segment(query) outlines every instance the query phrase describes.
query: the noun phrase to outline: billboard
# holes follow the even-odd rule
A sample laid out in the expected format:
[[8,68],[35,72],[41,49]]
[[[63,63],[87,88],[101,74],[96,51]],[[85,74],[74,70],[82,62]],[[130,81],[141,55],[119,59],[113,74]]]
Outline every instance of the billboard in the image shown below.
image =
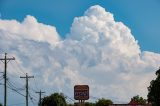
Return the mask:
[[88,100],[89,98],[89,86],[87,85],[75,85],[74,88],[74,99],[77,100]]

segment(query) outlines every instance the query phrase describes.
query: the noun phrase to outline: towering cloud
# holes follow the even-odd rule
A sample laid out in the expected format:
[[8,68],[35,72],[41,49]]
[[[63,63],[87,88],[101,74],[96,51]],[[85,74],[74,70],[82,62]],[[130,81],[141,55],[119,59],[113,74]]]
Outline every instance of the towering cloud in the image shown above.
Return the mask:
[[[160,55],[152,52],[146,51],[141,51],[139,46],[133,35],[131,34],[131,30],[121,22],[116,22],[112,14],[108,12],[103,8],[97,5],[91,7],[85,12],[84,16],[75,18],[71,28],[70,32],[64,40],[60,40],[60,37],[56,31],[55,27],[38,23],[36,19],[31,16],[27,16],[23,22],[21,23],[14,20],[0,20],[0,53],[7,51],[11,54],[15,55],[19,62],[19,64],[25,71],[35,75],[38,81],[42,82],[44,83],[38,84],[49,92],[58,91],[63,92],[67,95],[73,96],[73,86],[76,84],[88,84],[90,87],[90,95],[100,98],[101,97],[111,98],[115,101],[128,101],[133,96],[138,94],[146,97],[147,91],[147,86],[149,86],[149,83],[153,78],[155,71],[159,66],[160,62]],[[11,69],[15,72],[17,70]]]

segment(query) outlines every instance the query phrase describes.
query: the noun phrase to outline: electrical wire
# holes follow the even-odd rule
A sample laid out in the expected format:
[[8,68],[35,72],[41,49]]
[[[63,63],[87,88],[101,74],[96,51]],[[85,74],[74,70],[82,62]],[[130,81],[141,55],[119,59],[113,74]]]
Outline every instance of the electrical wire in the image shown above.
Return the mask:
[[24,88],[18,88],[14,86],[16,85],[12,84],[9,80],[7,80],[7,84],[8,86],[7,87],[12,90],[21,95],[22,96],[27,97],[25,95],[19,92],[20,91],[24,90],[26,88],[22,87]]
[[[22,73],[25,74],[26,74],[24,70],[23,71],[22,67],[19,67]],[[17,63],[18,66],[19,64],[17,61],[17,60],[14,61]]]
[[[26,90],[25,89],[25,87],[19,88],[15,86],[16,85],[12,83],[14,82],[11,82],[8,78],[7,83],[7,88],[8,88],[15,92],[24,97],[27,97],[25,95],[18,91]],[[11,62],[11,66],[17,71],[14,71],[18,74],[22,74],[26,75],[26,74],[21,67],[22,66],[18,66],[19,64],[15,59],[16,65],[15,64]],[[32,103],[35,105],[35,103],[33,103],[37,100],[30,95],[32,94],[29,94],[29,97]],[[20,103],[16,104],[10,104],[9,106],[21,104],[25,104],[23,103]],[[0,80],[4,79],[3,78],[3,76],[0,76]],[[37,88],[38,88],[36,83],[34,80],[35,86]],[[32,89],[33,92],[36,93],[34,91],[36,90]]]
[[[16,61],[10,62],[11,64],[18,73],[18,74],[22,74],[26,75],[24,71],[23,72],[22,68],[20,69],[19,67],[21,66],[17,66],[19,65],[17,61],[18,60],[14,60]],[[17,64],[14,64],[15,63]]]
[[30,90],[34,92],[38,92],[37,91],[30,87],[28,87],[29,89]]
[[25,86],[21,88],[18,88],[8,80],[7,79],[8,85],[9,85],[15,89],[18,90],[22,91],[25,90]]
[[[36,93],[34,92],[38,92],[37,91],[30,87],[27,88],[31,91],[29,92],[32,92],[32,97],[34,97],[34,100],[38,101],[37,95],[36,97],[35,95]],[[31,94],[30,95],[31,97]]]
[[[8,86],[7,87],[12,90],[21,95],[22,96],[27,97],[18,91],[19,90],[24,90],[25,88],[26,87],[20,88],[18,88],[13,85],[9,80],[7,80],[8,84],[7,82]],[[36,99],[32,96],[31,95],[29,92],[29,97],[31,101],[33,104],[34,105],[35,105]]]
[[33,100],[36,102],[37,100],[32,96],[34,95],[31,96],[30,92],[29,95],[32,99]]
[[[33,91],[32,96],[32,98],[33,96],[36,101],[38,99],[37,96],[34,95],[36,94],[35,91]],[[31,94],[30,93],[30,95],[31,95]]]
[[[21,80],[18,81],[17,79],[18,79],[20,78],[15,76],[15,75],[8,73],[8,77],[9,76],[13,79],[14,78],[18,78],[15,80],[17,80],[16,83],[16,84],[12,82],[14,84],[12,84],[15,88],[15,84],[16,86],[17,84],[21,86],[23,86],[22,82],[20,83]],[[11,62],[11,66],[16,70],[14,72],[18,73],[17,74],[17,75],[20,74],[25,74],[17,68],[19,66],[15,66],[11,60],[10,64]],[[19,70],[19,71],[18,72],[18,70]],[[9,81],[9,78],[8,79]],[[10,81],[10,83],[11,83],[11,82]]]
[[[34,106],[37,102],[35,98],[34,100],[33,96],[32,98],[29,92],[29,97],[31,101],[33,104]],[[35,102],[36,102],[36,103],[35,104]]]
[[14,91],[24,97],[27,97],[25,95],[19,92],[15,89],[9,86],[6,87]]
[[35,78],[33,79],[34,81],[34,83],[37,90],[38,90],[38,88]]
[[[35,79],[33,79],[33,83],[34,83],[36,89],[40,88],[38,87]],[[33,90],[34,86],[33,88],[29,87],[28,87],[33,93],[33,95],[36,91],[34,88]],[[22,71],[20,72],[24,72],[22,73],[26,75],[21,66],[17,67],[20,69],[17,69]],[[16,61],[18,60],[13,61],[17,63],[18,66],[20,64]],[[34,97],[36,97],[35,95]]]
[[[18,91],[22,91],[25,90],[25,87],[19,88],[16,86],[15,87],[16,84],[12,82],[8,79],[7,82],[7,88],[8,88],[15,92],[24,97],[27,97],[25,95]],[[25,70],[21,68],[23,67],[19,66],[19,64],[15,59],[14,63],[12,62],[10,62],[12,67],[14,68],[16,73],[18,74],[22,74],[26,75],[26,73],[22,70]],[[29,97],[30,99],[34,106],[36,104],[34,103],[38,100],[34,99],[38,97],[32,95],[32,97],[30,93],[29,92]],[[34,84],[36,89],[38,89],[38,87],[35,78],[34,80]],[[35,90],[34,89],[30,87],[29,89],[33,92],[35,92],[31,94],[33,94],[37,91]],[[12,104],[8,106],[14,105],[18,105],[16,104]],[[3,77],[2,75],[0,78]],[[0,79],[1,80],[4,78]]]
[[63,93],[65,98],[69,99],[70,101],[75,102],[75,100]]

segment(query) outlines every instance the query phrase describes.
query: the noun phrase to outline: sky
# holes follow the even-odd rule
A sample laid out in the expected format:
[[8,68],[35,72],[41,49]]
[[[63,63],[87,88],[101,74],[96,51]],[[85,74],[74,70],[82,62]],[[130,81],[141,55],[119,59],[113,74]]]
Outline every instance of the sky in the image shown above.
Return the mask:
[[[102,97],[111,99],[116,103],[128,103],[131,97],[138,95],[143,96],[145,99],[147,95],[147,88],[151,80],[155,78],[155,72],[158,68],[160,63],[160,50],[159,48],[160,42],[157,41],[160,39],[160,12],[159,14],[160,6],[160,0],[154,0],[150,1],[142,0],[133,0],[135,1],[123,0],[119,1],[115,0],[91,0],[66,0],[68,1],[60,0],[11,0],[0,0],[0,58],[4,58],[4,53],[7,52],[9,57],[15,56],[16,60],[8,62],[8,81],[9,87],[17,89],[21,94],[25,94],[24,84],[25,80],[18,77],[25,76],[25,72],[36,77],[30,80],[30,99],[32,98],[33,102],[30,100],[30,105],[35,106],[38,101],[38,97],[35,91],[43,90],[47,93],[43,96],[48,95],[54,92],[63,92],[67,97],[73,99],[73,87],[77,84],[88,84],[90,88],[90,100],[95,101]],[[19,106],[25,105],[25,98],[11,90],[8,90],[8,104]],[[3,104],[3,90],[0,93],[1,95],[0,100]],[[0,66],[0,71],[3,72],[3,64],[1,61]],[[0,85],[0,89],[4,89],[2,85]],[[68,102],[74,102],[69,99]],[[1,83],[4,81],[1,78]]]

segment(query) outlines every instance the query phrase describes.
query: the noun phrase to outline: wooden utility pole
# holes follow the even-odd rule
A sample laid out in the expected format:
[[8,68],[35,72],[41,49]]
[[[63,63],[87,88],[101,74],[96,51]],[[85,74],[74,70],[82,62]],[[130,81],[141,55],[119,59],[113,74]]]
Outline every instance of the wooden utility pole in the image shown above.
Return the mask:
[[11,60],[15,60],[14,56],[13,58],[7,58],[7,53],[5,53],[5,57],[0,59],[4,64],[4,106],[7,106],[7,63]]
[[21,78],[25,78],[26,80],[26,106],[28,106],[28,78],[34,78],[34,76],[28,76],[27,72],[25,77],[19,77]]
[[39,93],[39,106],[42,106],[41,99],[41,94],[46,92],[42,92],[41,90],[38,92],[35,93]]

